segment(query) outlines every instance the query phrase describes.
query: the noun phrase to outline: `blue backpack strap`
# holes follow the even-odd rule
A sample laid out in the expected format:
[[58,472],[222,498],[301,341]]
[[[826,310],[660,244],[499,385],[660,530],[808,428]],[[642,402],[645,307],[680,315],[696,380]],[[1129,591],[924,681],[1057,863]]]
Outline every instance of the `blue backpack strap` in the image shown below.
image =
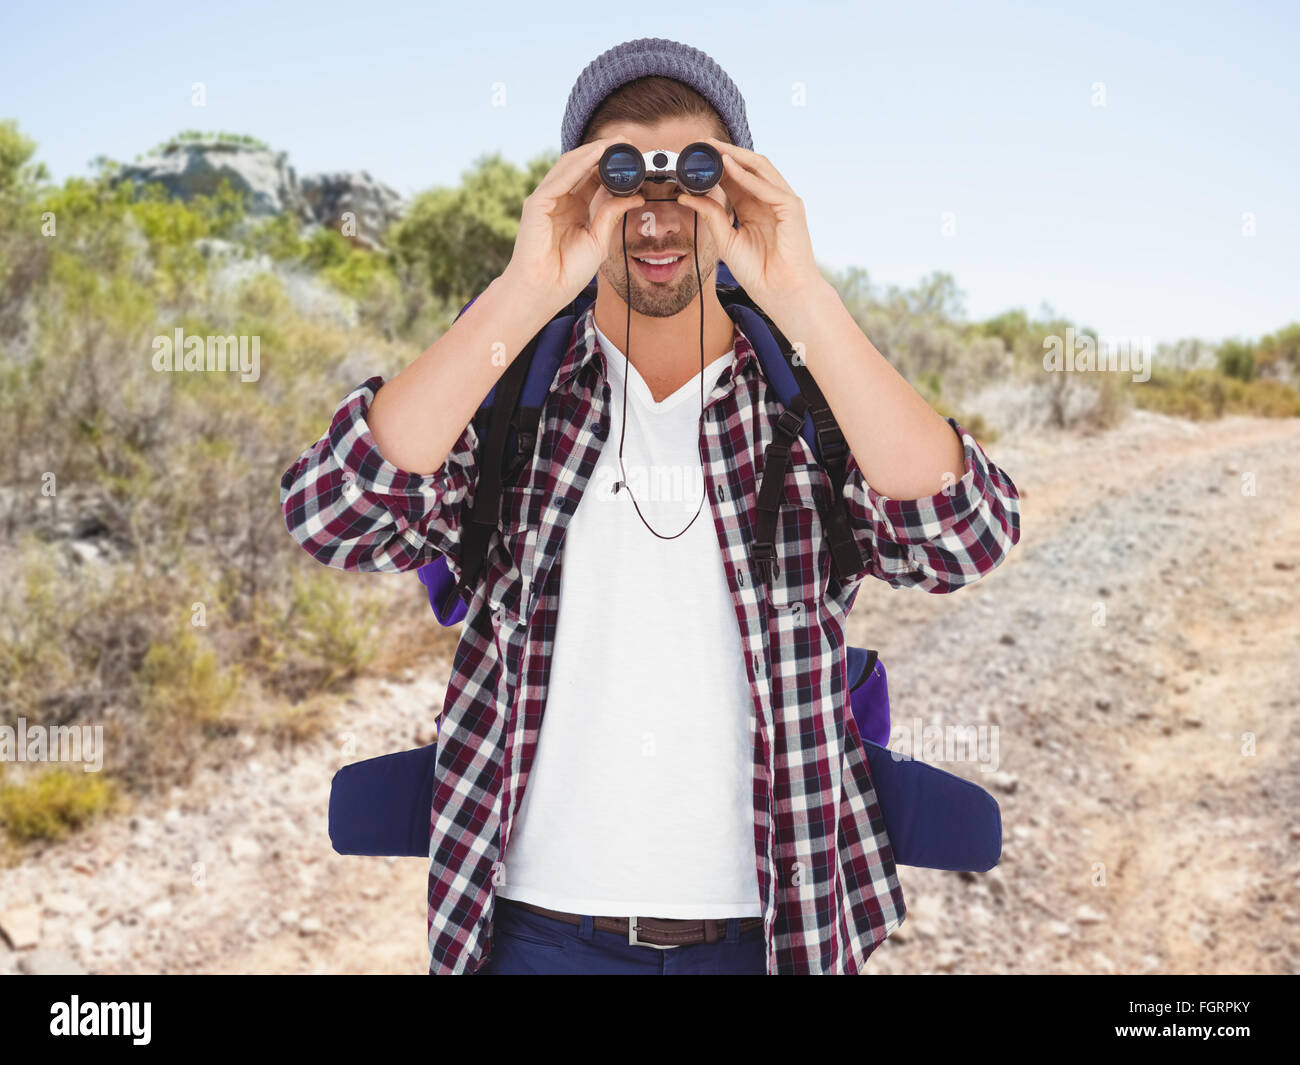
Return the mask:
[[848,446],[819,387],[804,364],[793,362],[794,350],[774,323],[738,287],[718,292],[729,314],[753,344],[768,379],[784,406],[773,437],[766,450],[756,506],[756,531],[749,547],[751,564],[758,579],[765,581],[781,572],[774,541],[790,450],[796,437],[802,434],[830,477],[834,496],[822,517],[834,570],[841,578],[861,570],[863,562],[841,493],[846,473]]
[[[739,301],[728,302],[724,300],[724,305],[729,314],[754,347],[768,381],[777,393],[784,407],[788,409],[795,405],[801,393],[791,368],[765,321],[751,306]],[[813,421],[810,415],[804,418],[798,429],[820,460]]]
[[[463,618],[478,583],[491,534],[499,525],[503,478],[511,482],[535,449],[540,411],[571,340],[575,321],[595,297],[594,282],[535,335],[491,388],[473,417],[480,436],[480,460],[473,507],[462,515],[459,557],[462,575],[459,584],[453,580],[443,556],[419,568],[418,574],[428,591],[431,605],[440,622],[450,626]],[[473,298],[461,309],[461,315],[474,302]]]

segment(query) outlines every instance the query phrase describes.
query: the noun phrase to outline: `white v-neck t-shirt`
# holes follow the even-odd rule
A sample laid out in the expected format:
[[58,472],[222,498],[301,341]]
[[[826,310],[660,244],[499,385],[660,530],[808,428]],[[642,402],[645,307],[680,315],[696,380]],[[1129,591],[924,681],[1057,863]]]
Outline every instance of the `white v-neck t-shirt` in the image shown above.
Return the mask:
[[[618,456],[625,372],[628,395],[623,461],[632,495],[649,525],[666,537],[680,532],[699,508],[705,487],[700,456],[700,374],[659,403],[619,349],[596,329],[609,372],[612,420],[596,467],[564,534],[557,628],[548,697],[531,772],[507,848],[497,895],[576,914],[707,919],[761,915],[753,809],[753,712],[740,635],[708,499],[690,528],[676,539],[660,539],[641,523],[627,489],[610,492],[621,476]],[[734,358],[734,350],[704,368],[705,398]]]

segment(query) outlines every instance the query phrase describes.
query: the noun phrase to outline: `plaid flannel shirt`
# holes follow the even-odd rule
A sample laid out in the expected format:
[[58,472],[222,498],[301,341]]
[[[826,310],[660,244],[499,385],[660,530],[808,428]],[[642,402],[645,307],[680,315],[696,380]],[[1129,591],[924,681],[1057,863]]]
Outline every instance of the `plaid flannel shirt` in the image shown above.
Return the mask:
[[[841,581],[831,570],[821,517],[832,496],[831,481],[801,436],[792,445],[775,541],[780,571],[767,585],[755,582],[748,557],[763,459],[782,407],[749,340],[736,328],[734,358],[707,398],[699,450],[742,642],[752,701],[754,825],[769,974],[854,973],[904,918],[905,907],[888,836],[849,703],[844,625],[863,577],[942,594],[989,573],[1019,539],[1019,495],[1011,480],[952,418],[947,420],[964,445],[965,475],[946,491],[916,501],[885,498],[868,485],[850,454],[843,491],[865,568]],[[431,973],[473,972],[491,952],[495,887],[504,877],[503,856],[526,785],[543,721],[558,612],[563,535],[610,431],[608,377],[589,308],[578,322],[542,412],[534,460],[503,493],[502,526],[491,538],[480,584],[468,609],[441,715],[431,827],[427,925]],[[480,441],[471,421],[437,473],[416,476],[385,461],[369,432],[365,416],[383,378],[366,380],[338,405],[327,432],[283,474],[280,499],[288,530],[321,563],[351,571],[410,571],[444,554],[456,579],[462,509],[473,502]]]

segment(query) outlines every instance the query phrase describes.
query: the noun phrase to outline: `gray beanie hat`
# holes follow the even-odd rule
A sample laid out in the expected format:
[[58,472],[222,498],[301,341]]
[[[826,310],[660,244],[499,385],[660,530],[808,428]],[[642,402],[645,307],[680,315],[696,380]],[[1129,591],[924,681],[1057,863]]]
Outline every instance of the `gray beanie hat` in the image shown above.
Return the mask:
[[592,61],[580,74],[571,92],[562,123],[561,152],[565,153],[579,146],[588,121],[603,100],[620,87],[641,77],[662,76],[682,82],[701,94],[715,109],[728,129],[733,144],[753,151],[743,97],[735,84],[713,59],[698,49],[666,39],[641,38],[615,46]]

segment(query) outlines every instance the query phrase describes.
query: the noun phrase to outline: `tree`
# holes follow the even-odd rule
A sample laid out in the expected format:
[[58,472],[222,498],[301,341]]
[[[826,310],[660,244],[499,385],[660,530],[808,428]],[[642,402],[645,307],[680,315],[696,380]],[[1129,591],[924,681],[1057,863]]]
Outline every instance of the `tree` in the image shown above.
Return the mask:
[[1026,312],[1022,309],[1012,309],[979,324],[978,329],[984,336],[999,337],[1008,351],[1015,352],[1024,348],[1028,345],[1030,325]]
[[916,288],[907,293],[907,299],[911,309],[916,314],[931,315],[950,320],[961,319],[964,314],[963,295],[951,274],[936,271],[922,278]]
[[15,119],[0,120],[0,195],[9,196],[22,190],[30,190],[49,177],[44,164],[28,165],[36,149],[36,143],[20,133]]
[[1261,373],[1267,370],[1275,375],[1282,364],[1288,366],[1293,371],[1300,371],[1300,322],[1294,322],[1274,333],[1262,337],[1256,349],[1256,367]]
[[1248,342],[1232,339],[1224,341],[1220,346],[1217,355],[1218,367],[1223,374],[1245,381],[1253,380],[1256,372],[1255,347]]
[[416,197],[406,217],[394,226],[389,238],[396,255],[405,265],[418,267],[426,276],[434,296],[460,304],[483,291],[507,267],[512,254],[524,201],[557,160],[552,154],[539,157],[521,169],[495,153],[481,158],[463,176],[459,188],[435,188]]

